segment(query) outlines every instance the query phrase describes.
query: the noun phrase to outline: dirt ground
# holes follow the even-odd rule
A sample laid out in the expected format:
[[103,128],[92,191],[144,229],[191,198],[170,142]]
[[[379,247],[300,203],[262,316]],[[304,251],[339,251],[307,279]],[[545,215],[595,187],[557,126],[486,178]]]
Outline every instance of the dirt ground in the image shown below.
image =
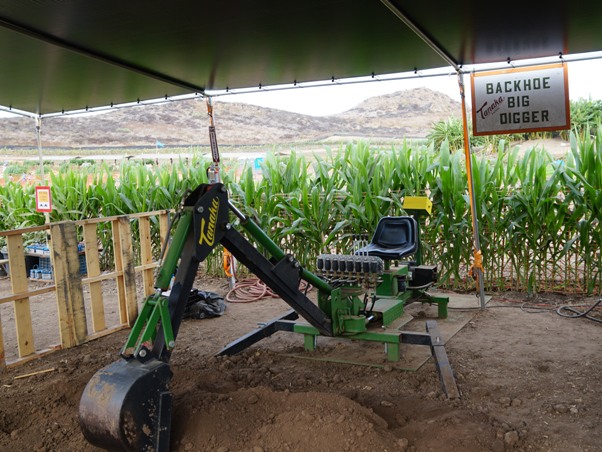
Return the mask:
[[[326,341],[315,353],[303,352],[301,335],[280,332],[234,357],[213,357],[224,345],[290,309],[280,299],[265,299],[251,303],[229,303],[224,316],[200,320],[184,320],[172,360],[174,405],[171,448],[175,451],[443,451],[602,451],[602,360],[600,355],[602,324],[586,319],[568,319],[547,308],[570,303],[592,304],[598,299],[549,294],[528,300],[523,293],[494,294],[486,310],[469,311],[475,316],[457,333],[447,340],[446,348],[462,396],[449,401],[442,392],[432,358],[415,372],[397,370],[382,360],[381,367],[359,366],[305,358],[321,358],[333,345]],[[0,451],[98,451],[84,440],[78,422],[78,405],[84,386],[97,370],[115,360],[128,332],[121,331],[73,349],[57,351],[42,358],[0,373]],[[202,279],[194,287],[225,294],[228,288],[219,281]],[[361,353],[366,344],[349,341],[347,346]],[[8,305],[1,313],[6,322]],[[29,377],[18,377],[47,370]]]

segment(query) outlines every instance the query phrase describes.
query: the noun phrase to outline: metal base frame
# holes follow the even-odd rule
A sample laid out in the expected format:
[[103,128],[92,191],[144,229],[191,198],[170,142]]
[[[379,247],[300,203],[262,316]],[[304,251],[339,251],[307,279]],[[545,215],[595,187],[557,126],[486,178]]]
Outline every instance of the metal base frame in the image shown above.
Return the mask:
[[[460,394],[455,379],[452,368],[449,362],[445,348],[445,341],[440,333],[436,320],[426,320],[426,333],[412,332],[385,333],[375,332],[369,332],[348,336],[339,336],[339,338],[384,342],[387,350],[387,357],[389,361],[399,361],[399,347],[401,343],[408,344],[429,346],[437,368],[442,388],[447,398],[452,399],[459,398]],[[216,356],[232,356],[279,331],[283,331],[299,333],[304,335],[304,346],[306,350],[315,351],[319,332],[311,325],[294,322],[300,317],[293,309],[286,313],[265,323],[259,328],[226,345]]]

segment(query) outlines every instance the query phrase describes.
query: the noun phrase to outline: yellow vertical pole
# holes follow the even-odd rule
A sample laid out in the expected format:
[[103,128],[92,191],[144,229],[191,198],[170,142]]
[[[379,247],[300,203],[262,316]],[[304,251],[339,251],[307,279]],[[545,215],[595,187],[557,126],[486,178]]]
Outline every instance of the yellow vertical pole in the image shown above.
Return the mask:
[[470,205],[473,229],[474,261],[471,268],[476,276],[481,302],[481,308],[485,308],[484,284],[482,262],[482,255],[481,253],[475,203],[474,190],[467,120],[465,100],[465,93],[463,79],[463,73],[460,62],[456,61],[452,56],[428,35],[409,17],[391,0],[381,0],[382,3],[402,22],[421,39],[438,55],[455,69],[458,75],[458,80],[460,89],[462,108],[464,143],[470,200]]
[[460,69],[458,72],[458,80],[461,98],[462,115],[465,157],[466,161],[466,169],[468,184],[470,206],[472,223],[473,235],[474,260],[471,268],[476,276],[477,286],[479,293],[481,310],[485,308],[484,277],[482,263],[482,255],[480,245],[478,222],[476,207],[472,169],[472,162],[469,137],[465,98],[465,89],[463,77],[463,73]]

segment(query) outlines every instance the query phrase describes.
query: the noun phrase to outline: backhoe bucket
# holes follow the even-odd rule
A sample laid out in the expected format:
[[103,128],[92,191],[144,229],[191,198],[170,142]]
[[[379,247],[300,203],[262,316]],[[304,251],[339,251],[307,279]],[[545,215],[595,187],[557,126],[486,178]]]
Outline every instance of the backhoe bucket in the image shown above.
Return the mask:
[[83,392],[79,409],[79,418],[83,434],[90,443],[109,450],[140,451],[168,451],[169,442],[172,396],[167,387],[172,374],[168,364],[155,358],[143,363],[134,359],[117,361],[100,370],[91,378]]

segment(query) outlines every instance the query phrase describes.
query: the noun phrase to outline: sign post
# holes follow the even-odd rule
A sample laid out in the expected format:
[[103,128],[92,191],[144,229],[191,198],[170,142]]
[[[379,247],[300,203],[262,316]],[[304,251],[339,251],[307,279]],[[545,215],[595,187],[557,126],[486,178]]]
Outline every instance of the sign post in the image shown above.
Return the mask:
[[477,288],[479,295],[481,309],[485,309],[484,274],[482,263],[482,253],[480,244],[478,220],[476,206],[476,199],[474,191],[474,183],[472,171],[472,159],[466,109],[464,79],[463,74],[460,70],[458,73],[458,80],[461,98],[464,145],[464,149],[466,165],[467,181],[473,233],[473,251],[474,259],[471,268],[477,284]]
[[[553,64],[484,72],[471,74],[473,135],[478,136],[482,135],[503,134],[570,129],[570,105],[568,93],[568,77],[566,65],[559,63]],[[471,161],[462,76],[460,71],[459,79],[462,102],[465,150],[469,195],[474,237],[474,262],[472,267],[479,286],[481,302],[481,308],[485,308],[482,257],[480,248]]]
[[41,212],[45,212],[47,213],[52,212],[52,205],[51,190],[50,186],[36,186],[35,189],[36,207],[36,211]]
[[570,105],[568,93],[568,77],[566,64],[561,63],[485,72],[471,74],[473,135],[505,134],[570,129]]

